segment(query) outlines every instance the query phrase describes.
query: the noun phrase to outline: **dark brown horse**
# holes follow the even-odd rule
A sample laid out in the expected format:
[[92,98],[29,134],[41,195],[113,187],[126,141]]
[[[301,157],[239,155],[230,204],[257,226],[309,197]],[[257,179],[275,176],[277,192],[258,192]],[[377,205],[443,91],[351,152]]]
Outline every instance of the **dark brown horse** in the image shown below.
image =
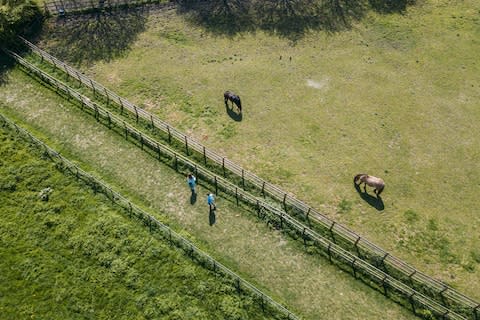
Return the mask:
[[[385,185],[384,181],[380,178],[374,177],[375,176],[370,176],[367,174],[357,174],[354,178],[354,183],[360,187],[363,182],[364,184],[364,190],[366,193],[366,186],[374,187],[374,193],[379,197],[383,190],[385,186]],[[360,181],[359,185],[356,181]]]
[[231,101],[232,103],[232,108],[234,103],[238,109],[239,113],[243,112],[242,111],[241,101],[239,96],[230,91],[225,91],[224,94],[224,101],[227,108],[228,106],[228,101]]

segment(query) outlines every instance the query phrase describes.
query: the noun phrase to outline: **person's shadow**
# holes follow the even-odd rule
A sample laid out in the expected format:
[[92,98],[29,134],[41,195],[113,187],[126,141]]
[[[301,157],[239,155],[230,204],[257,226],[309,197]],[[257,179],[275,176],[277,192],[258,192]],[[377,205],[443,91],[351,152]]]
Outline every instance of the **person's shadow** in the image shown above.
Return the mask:
[[376,197],[369,194],[365,191],[358,185],[355,182],[354,185],[356,190],[364,201],[366,201],[369,205],[373,207],[379,211],[383,211],[385,207],[382,198],[379,196]]
[[191,205],[194,205],[195,204],[197,199],[197,195],[196,192],[192,191],[191,195],[190,200]]
[[238,122],[242,121],[243,117],[243,115],[240,111],[240,113],[238,113],[233,110],[234,109],[233,105],[231,108],[228,103],[227,101],[225,104],[226,111],[230,118]]
[[216,223],[216,219],[215,210],[217,209],[210,209],[209,212],[209,225],[211,226]]

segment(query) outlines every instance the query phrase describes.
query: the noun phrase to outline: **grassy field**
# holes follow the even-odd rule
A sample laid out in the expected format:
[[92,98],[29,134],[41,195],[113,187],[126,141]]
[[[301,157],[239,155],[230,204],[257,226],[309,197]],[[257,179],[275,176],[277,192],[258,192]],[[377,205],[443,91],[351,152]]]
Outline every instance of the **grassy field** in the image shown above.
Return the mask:
[[386,315],[393,319],[409,319],[415,317],[406,309],[402,308],[330,264],[325,260],[304,254],[302,249],[279,233],[262,224],[248,212],[238,209],[234,204],[219,198],[216,222],[213,226],[209,225],[208,210],[203,197],[207,190],[200,187],[197,202],[191,206],[189,191],[183,176],[164,166],[116,134],[97,124],[93,119],[16,69],[6,74],[6,83],[0,90],[0,111],[25,123],[31,130],[54,146],[60,152],[102,177],[106,181],[139,202],[151,212],[164,212],[167,217],[157,214],[159,219],[168,219],[170,225],[186,230],[195,243],[232,269],[279,301],[284,303],[293,311],[306,319],[317,319],[322,316],[329,319],[383,319]]
[[[294,35],[259,29],[223,32],[193,20],[190,15],[171,12],[159,12],[148,15],[139,12],[78,22],[72,21],[55,26],[43,35],[43,46],[63,59],[78,64],[89,75],[132,101],[157,114],[202,142],[270,181],[276,183],[334,219],[347,225],[391,252],[431,275],[479,299],[480,275],[480,220],[477,213],[477,197],[480,186],[479,154],[480,86],[478,56],[480,49],[479,1],[425,0],[399,14],[365,13],[363,18],[344,30],[330,32],[313,28]],[[363,201],[352,186],[352,177],[361,171],[385,178],[386,188],[383,196],[384,210],[380,211]],[[221,93],[229,88],[241,96],[245,111],[242,121],[235,121],[227,115]],[[80,26],[91,31],[88,37],[72,30]]]
[[[87,187],[64,175],[47,159],[42,159],[39,152],[20,139],[0,128],[0,209],[2,213],[0,221],[0,241],[2,248],[0,255],[0,279],[2,283],[0,290],[0,313],[3,319],[70,319],[75,318],[120,319],[274,319],[275,317],[263,314],[260,307],[251,297],[239,296],[234,288],[196,264],[162,240],[154,236],[138,221],[130,220],[101,195],[94,195]],[[48,187],[52,188],[48,201],[42,201],[39,196],[41,190]]]

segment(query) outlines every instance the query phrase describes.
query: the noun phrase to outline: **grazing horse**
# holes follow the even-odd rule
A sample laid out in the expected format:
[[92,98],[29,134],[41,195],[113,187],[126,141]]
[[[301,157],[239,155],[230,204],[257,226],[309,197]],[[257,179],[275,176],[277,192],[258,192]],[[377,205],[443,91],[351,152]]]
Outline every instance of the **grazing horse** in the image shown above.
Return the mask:
[[242,110],[240,97],[232,92],[228,91],[225,91],[224,94],[224,101],[227,108],[228,106],[228,101],[232,101],[232,107],[234,103],[235,104],[241,114]]
[[[366,193],[366,187],[367,185],[375,188],[374,193],[379,197],[383,190],[385,186],[385,185],[384,181],[380,178],[372,176],[370,176],[366,174],[357,174],[354,178],[354,183],[360,187],[363,182],[364,184],[364,190]],[[358,185],[357,183],[360,179],[360,183]]]

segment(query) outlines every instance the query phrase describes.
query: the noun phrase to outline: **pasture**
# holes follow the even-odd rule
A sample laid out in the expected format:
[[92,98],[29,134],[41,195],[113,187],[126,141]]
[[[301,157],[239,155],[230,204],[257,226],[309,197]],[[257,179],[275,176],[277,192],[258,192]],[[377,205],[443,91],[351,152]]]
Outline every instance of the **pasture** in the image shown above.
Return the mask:
[[[0,313],[3,319],[61,319],[82,318],[125,319],[190,319],[194,318],[211,319],[242,319],[249,318],[276,319],[263,313],[259,305],[249,296],[239,295],[234,287],[201,267],[163,240],[155,236],[135,220],[130,219],[102,195],[89,191],[87,186],[59,172],[51,162],[25,141],[15,137],[15,133],[0,127],[0,208],[2,215],[0,222],[0,240],[2,244],[0,263],[2,285],[0,289]],[[48,187],[52,190],[48,201],[42,201],[39,196],[40,191]]]
[[291,310],[306,319],[318,319],[318,314],[333,319],[356,319],[361,318],[384,319],[385,315],[395,319],[410,319],[415,317],[409,310],[398,305],[359,281],[354,281],[350,275],[330,264],[327,260],[307,254],[287,237],[263,224],[250,213],[219,197],[217,201],[218,210],[216,224],[209,226],[208,210],[203,195],[208,191],[200,185],[198,190],[199,198],[195,204],[191,206],[189,190],[184,177],[161,163],[104,126],[100,126],[95,120],[67,101],[36,82],[17,68],[6,73],[6,81],[0,92],[0,112],[20,121],[26,127],[54,147],[61,153],[95,174],[134,200],[158,218],[180,231],[201,248],[254,284],[278,301],[284,303]]
[[[407,8],[402,14],[366,12],[360,20],[351,20],[349,29],[331,30],[321,27],[294,31],[274,32],[263,29],[223,29],[193,17],[193,12],[135,12],[114,17],[107,15],[84,21],[68,21],[53,26],[43,34],[41,43],[44,48],[63,59],[77,64],[87,74],[133,102],[158,115],[198,140],[264,178],[279,185],[332,218],[344,224],[425,272],[478,299],[480,290],[480,221],[477,197],[480,187],[479,153],[480,85],[478,55],[480,48],[480,4],[476,1],[425,0]],[[356,192],[353,186],[353,176],[362,171],[382,178],[387,182],[382,197],[384,210],[378,210]],[[235,122],[224,106],[222,93],[230,89],[242,97],[243,119]]]

